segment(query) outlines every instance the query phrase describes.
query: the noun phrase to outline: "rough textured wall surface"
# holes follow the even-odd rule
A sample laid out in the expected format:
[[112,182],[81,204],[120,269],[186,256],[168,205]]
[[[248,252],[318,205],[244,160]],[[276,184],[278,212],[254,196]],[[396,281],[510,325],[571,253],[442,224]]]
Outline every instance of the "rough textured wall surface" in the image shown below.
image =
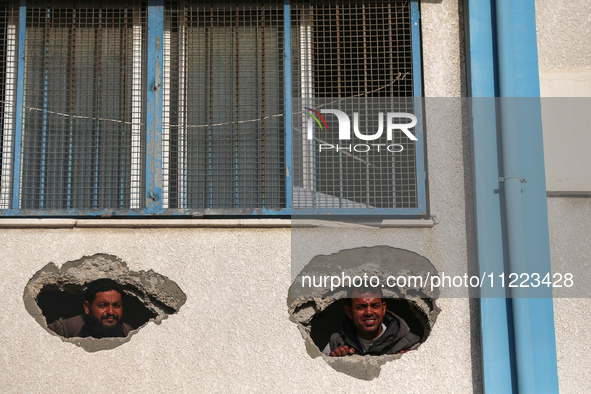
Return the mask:
[[463,25],[460,15],[460,5],[457,0],[433,0],[421,2],[421,15],[423,47],[423,70],[425,82],[424,97],[460,97],[464,91],[465,70],[463,49],[464,45],[464,38],[462,33]]
[[[321,358],[311,359],[297,326],[289,320],[286,298],[290,282],[290,229],[258,230],[167,229],[149,230],[98,230],[3,230],[0,236],[5,251],[0,258],[0,295],[4,302],[4,311],[0,319],[0,386],[10,392],[103,392],[114,386],[128,392],[199,392],[204,388],[216,392],[263,391],[303,392],[339,388],[357,391],[381,392],[394,386],[405,392],[424,392],[440,390],[451,392],[472,392],[473,386],[469,302],[465,299],[445,299],[440,302],[442,311],[430,339],[420,349],[384,366],[380,377],[370,382],[362,381],[334,371]],[[30,277],[49,261],[60,264],[87,255],[106,251],[119,256],[134,270],[155,270],[175,281],[186,292],[187,300],[180,312],[162,321],[160,325],[148,324],[126,343],[114,349],[90,353],[63,341],[44,330],[24,308],[22,293]],[[360,244],[379,243],[402,244],[410,249],[428,251],[441,264],[458,264],[466,259],[462,236],[447,238],[446,223],[433,237],[428,229],[407,233],[401,229],[372,232],[354,232]],[[349,245],[335,244],[334,249]]]
[[[559,0],[536,0],[536,15],[541,93],[542,97],[591,97],[591,1],[587,0],[563,1]],[[591,363],[588,356],[591,351],[591,341],[590,316],[591,299],[554,299],[558,366],[559,387],[561,392],[570,393],[589,391]],[[562,198],[554,197],[548,199],[550,241],[552,264],[555,271],[566,263],[581,266],[589,265],[589,256],[591,252],[591,238],[588,228],[588,219],[591,214],[591,199],[582,197],[576,198]],[[555,132],[558,138],[566,133],[563,129],[547,130],[544,122],[544,127],[546,156],[551,158],[548,133]],[[563,155],[562,160],[567,160],[574,165],[580,165],[586,158],[580,155],[580,159]],[[571,142],[583,146],[587,143],[584,139],[579,138]],[[552,164],[552,160],[561,160],[559,156],[546,162],[547,170]],[[564,177],[571,176],[564,172]]]
[[536,0],[536,19],[538,46],[538,56],[540,76],[541,97],[591,97],[591,1],[587,0],[564,1],[558,0]]
[[[461,110],[445,105],[441,114],[433,109],[427,112],[434,131],[428,138],[430,194],[431,211],[438,216],[434,228],[382,228],[307,229],[303,236],[312,240],[305,249],[291,247],[295,229],[30,229],[0,230],[3,252],[0,256],[0,297],[5,301],[0,321],[0,386],[11,392],[101,392],[116,386],[127,392],[199,392],[205,390],[216,392],[343,392],[358,391],[382,393],[395,387],[401,392],[472,392],[480,390],[480,364],[476,302],[464,298],[439,300],[440,314],[428,340],[420,348],[384,365],[379,376],[371,381],[360,380],[334,370],[321,357],[311,358],[296,324],[290,321],[286,301],[291,281],[291,260],[308,262],[313,256],[355,247],[381,245],[403,248],[425,256],[441,271],[466,273],[474,261],[470,197],[467,135],[463,133]],[[24,308],[23,291],[30,278],[51,260],[58,265],[96,253],[110,253],[125,261],[133,271],[152,270],[171,279],[186,293],[187,301],[179,311],[158,324],[148,324],[126,343],[112,350],[89,353],[46,332]]]
[[[64,229],[0,230],[0,241],[4,247],[0,260],[0,295],[4,301],[4,312],[0,317],[0,386],[11,392],[37,391],[50,392],[100,392],[115,386],[129,392],[198,392],[206,389],[215,392],[261,392],[360,391],[381,393],[396,387],[402,392],[458,392],[471,393],[480,389],[478,322],[475,303],[467,299],[439,299],[441,312],[428,340],[420,348],[384,365],[379,376],[371,381],[360,380],[334,370],[321,357],[311,358],[296,324],[290,321],[286,301],[291,279],[291,260],[308,262],[314,256],[359,246],[387,245],[406,249],[427,257],[439,270],[466,272],[474,258],[470,201],[468,141],[462,127],[461,110],[447,104],[440,110],[426,111],[433,130],[428,139],[431,212],[436,213],[438,223],[432,228],[389,228],[309,229],[303,234],[312,240],[307,248],[292,248],[294,229]],[[186,293],[187,301],[179,311],[158,324],[148,324],[123,345],[111,350],[89,353],[46,332],[24,308],[23,291],[30,278],[51,260],[58,265],[96,253],[110,253],[125,261],[133,271],[152,270],[171,279]]]
[[536,10],[536,21],[538,41],[539,66],[540,72],[560,72],[591,71],[591,0],[575,0],[571,1],[555,0],[536,0],[535,4]]
[[[577,393],[589,390],[591,378],[591,360],[589,356],[591,352],[591,313],[591,300],[580,298],[554,299],[554,305],[559,385],[561,393]],[[591,243],[588,219],[591,215],[591,199],[585,198],[548,198],[551,257],[554,271],[561,272],[564,266],[590,267]]]
[[[456,270],[464,274],[474,262],[468,138],[460,107],[447,106],[440,112],[427,110],[427,143],[430,208],[438,223],[432,228],[313,230],[307,235],[313,238],[322,232],[323,248],[291,249],[292,233],[289,229],[137,229],[0,230],[3,252],[0,256],[0,296],[4,302],[0,322],[0,387],[9,392],[104,392],[115,388],[128,392],[364,392],[384,393],[395,388],[400,392],[478,392],[481,388],[477,303],[467,299],[439,299],[441,311],[429,339],[419,349],[383,366],[379,377],[370,381],[360,380],[335,371],[320,357],[312,359],[307,352],[297,325],[290,321],[286,301],[291,279],[291,260],[307,262],[318,253],[329,253],[358,246],[386,245],[407,249],[425,256],[440,270]],[[33,274],[50,261],[58,265],[97,253],[113,254],[125,261],[132,270],[153,270],[175,281],[188,297],[180,312],[162,321],[161,325],[149,324],[126,343],[112,350],[89,353],[48,333],[28,314],[23,305],[23,289]],[[432,97],[458,97],[462,91],[462,64],[459,8],[456,0],[422,2],[424,84],[426,95]]]

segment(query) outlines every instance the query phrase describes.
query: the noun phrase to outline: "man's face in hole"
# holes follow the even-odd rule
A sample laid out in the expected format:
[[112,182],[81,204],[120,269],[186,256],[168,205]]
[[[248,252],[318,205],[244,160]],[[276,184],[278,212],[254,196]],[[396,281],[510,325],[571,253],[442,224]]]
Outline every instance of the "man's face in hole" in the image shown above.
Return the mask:
[[345,305],[345,310],[346,314],[353,322],[360,337],[367,340],[373,339],[380,335],[381,331],[381,327],[386,309],[386,303],[381,298],[379,293],[366,293],[360,294],[356,289],[352,294],[352,306]]
[[122,332],[122,318],[123,314],[122,305],[122,295],[114,289],[109,291],[96,293],[94,301],[90,304],[87,300],[83,303],[89,329],[94,336],[100,338],[100,337],[121,336]]

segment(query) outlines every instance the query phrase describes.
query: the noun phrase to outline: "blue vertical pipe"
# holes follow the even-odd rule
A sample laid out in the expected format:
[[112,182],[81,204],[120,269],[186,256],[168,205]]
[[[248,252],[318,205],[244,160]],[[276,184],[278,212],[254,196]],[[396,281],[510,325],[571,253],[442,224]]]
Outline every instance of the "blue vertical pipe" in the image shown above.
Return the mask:
[[[529,271],[539,273],[541,277],[551,272],[547,205],[543,153],[543,144],[540,99],[529,98],[515,98],[520,115],[518,122],[521,165],[521,173],[528,181],[522,184],[523,192],[521,196],[522,202],[524,232],[526,236],[524,245]],[[534,367],[534,376],[537,389],[541,388],[546,392],[558,392],[558,385],[557,362],[552,293],[552,287],[540,287],[528,290],[536,296],[528,299],[531,325],[531,334],[533,347],[532,352]]]
[[[541,273],[551,272],[544,156],[539,83],[535,5],[535,0],[513,0],[513,44],[515,60],[514,68],[515,82],[514,90],[519,112],[517,127],[519,131],[520,161],[521,172],[528,181],[522,185],[523,228],[526,235],[524,248],[530,271]],[[552,292],[552,288],[538,289],[542,291],[529,300],[529,305],[533,350],[534,376],[537,389],[555,393],[559,392]]]
[[[496,0],[496,29],[500,99],[499,104],[501,130],[503,181],[502,188],[505,205],[505,216],[509,265],[509,272],[519,274],[528,272],[527,261],[525,253],[525,239],[523,225],[522,195],[519,144],[516,107],[513,101],[506,98],[515,97],[515,77],[514,70],[515,60],[513,54],[513,11],[511,0]],[[512,304],[515,354],[517,375],[517,383],[519,392],[528,393],[535,391],[535,383],[528,294],[526,288],[517,287],[512,289]]]
[[[504,272],[504,239],[501,197],[497,191],[499,187],[499,140],[497,132],[495,98],[498,94],[498,89],[494,32],[494,4],[489,0],[464,0],[465,29],[468,91],[471,98],[469,102],[472,121],[472,136],[471,141],[475,231],[480,275]],[[497,288],[485,286],[481,289],[480,311],[482,366],[484,393],[507,393],[516,392],[514,358],[512,339],[511,304],[509,299],[502,298],[504,294],[496,294]]]
[[285,119],[285,172],[286,208],[292,208],[292,167],[291,163],[292,151],[292,100],[291,96],[292,92],[291,53],[291,13],[289,0],[284,0],[284,75]]
[[26,0],[21,0],[19,10],[19,27],[18,50],[17,54],[18,58],[17,70],[18,74],[17,78],[16,115],[14,144],[13,188],[12,209],[19,209],[20,205],[21,166],[23,121],[24,81],[24,75],[26,27]]
[[[539,89],[534,0],[464,0],[469,91],[473,97],[503,96],[496,105],[483,99],[472,99],[473,133],[473,163],[476,231],[480,272],[503,269],[503,260],[509,260],[508,272],[550,272],[548,229],[539,97]],[[558,388],[552,298],[526,298],[530,294],[513,293],[514,299],[486,298],[487,293],[497,296],[494,288],[482,290],[481,315],[484,392],[528,392],[542,389],[546,392],[557,392]],[[494,187],[495,173],[505,178]],[[499,201],[498,189],[503,189],[503,201]],[[499,126],[494,125],[498,114]],[[521,183],[522,178],[527,178],[527,183]]]
[[162,210],[162,101],[163,60],[164,12],[163,0],[148,0],[148,28],[147,87],[146,143],[146,183],[145,187],[146,207],[147,214],[159,214]]

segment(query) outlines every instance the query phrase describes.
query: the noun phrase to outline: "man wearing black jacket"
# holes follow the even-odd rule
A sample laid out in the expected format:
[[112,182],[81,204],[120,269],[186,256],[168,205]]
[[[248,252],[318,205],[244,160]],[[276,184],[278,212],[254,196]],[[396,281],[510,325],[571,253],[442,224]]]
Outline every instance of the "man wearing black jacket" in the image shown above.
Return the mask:
[[411,332],[407,324],[403,319],[391,312],[386,310],[386,303],[383,299],[381,288],[351,288],[347,294],[348,300],[345,310],[347,316],[340,331],[331,335],[329,342],[324,349],[322,353],[335,357],[340,357],[354,354],[365,355],[379,355],[403,353],[416,348],[420,342],[420,338]]

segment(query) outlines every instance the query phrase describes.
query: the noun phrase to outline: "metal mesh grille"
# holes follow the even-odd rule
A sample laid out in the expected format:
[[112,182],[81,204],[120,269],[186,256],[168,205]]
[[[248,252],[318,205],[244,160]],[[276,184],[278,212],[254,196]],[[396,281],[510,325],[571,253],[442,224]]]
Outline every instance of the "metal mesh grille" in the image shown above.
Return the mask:
[[54,5],[48,8],[47,2],[27,1],[25,89],[23,131],[23,145],[20,208],[53,209],[90,208],[139,208],[140,192],[143,188],[144,160],[144,139],[145,99],[144,94],[145,78],[142,71],[145,67],[146,7],[142,1],[90,1],[68,2],[67,9]]
[[15,126],[17,66],[18,12],[18,5],[14,2],[4,2],[0,7],[0,136],[1,140],[0,157],[0,209],[11,208],[12,188],[12,173],[14,154],[14,130]]
[[165,1],[163,142],[164,170],[163,206],[171,208],[285,208],[285,140],[283,49],[283,2],[257,3],[232,1],[187,5],[183,2]]
[[[19,208],[81,213],[81,209],[131,209],[144,207],[147,43],[147,1],[51,1],[28,0],[26,13],[25,66]],[[259,208],[278,209],[286,207],[283,2],[209,1],[164,1],[162,133],[162,202],[165,209],[221,209],[225,212]],[[320,0],[291,2],[292,95],[298,99],[293,120],[292,178],[294,182],[294,208],[412,208],[418,205],[415,144],[398,132],[392,141],[374,141],[404,147],[395,153],[380,151],[358,152],[345,147],[318,155],[318,144],[343,145],[336,134],[317,129],[304,114],[304,107],[338,109],[351,115],[358,112],[365,135],[378,128],[377,112],[414,112],[410,2],[406,1],[379,2],[373,1]],[[0,136],[2,140],[0,179],[0,209],[11,208],[13,174],[18,30],[18,3],[5,3],[0,8]],[[325,117],[330,131],[339,128],[335,117]],[[307,129],[314,127],[314,138],[306,140]]]
[[[410,2],[387,2],[329,0],[310,2],[304,1],[296,2],[292,15],[292,45],[295,55],[292,63],[294,96],[301,98],[301,107],[335,109],[348,113],[353,126],[353,113],[358,112],[360,128],[365,135],[374,134],[378,128],[378,114],[390,112],[414,113],[413,98],[411,20]],[[306,140],[308,119],[305,114],[294,115],[294,207],[299,208],[413,208],[418,205],[415,144],[401,133],[395,133],[392,141],[387,141],[385,131],[382,138],[371,142],[385,145],[379,150],[375,147],[366,152],[355,150],[355,145],[366,141],[339,141],[337,132],[328,133],[315,126],[313,141]],[[339,130],[335,116],[325,116],[328,130]],[[344,149],[319,152],[319,144],[338,146]],[[388,152],[385,146],[397,144],[403,147],[402,151]],[[409,122],[400,118],[400,123]]]

